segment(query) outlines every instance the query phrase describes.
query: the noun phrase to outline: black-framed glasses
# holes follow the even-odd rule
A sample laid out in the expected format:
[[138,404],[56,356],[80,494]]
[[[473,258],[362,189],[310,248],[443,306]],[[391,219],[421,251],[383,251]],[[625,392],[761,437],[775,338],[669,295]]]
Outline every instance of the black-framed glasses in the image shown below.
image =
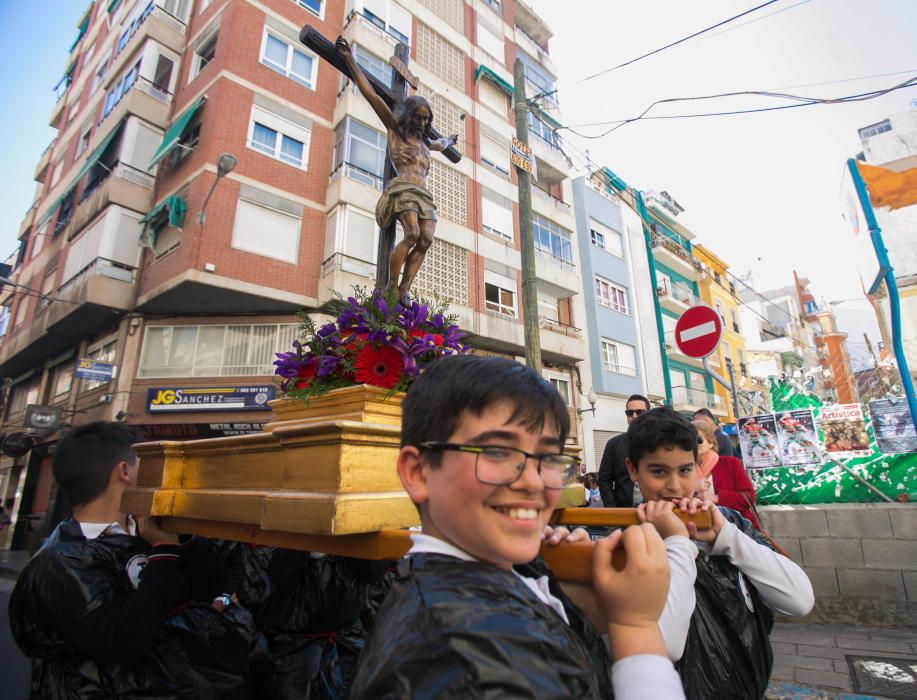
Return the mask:
[[624,412],[627,417],[638,416],[646,412],[648,409],[626,409]]
[[697,439],[697,444],[699,445],[703,445],[705,441],[705,438],[701,436],[698,436]]
[[560,489],[575,482],[580,461],[572,455],[555,453],[533,454],[515,448],[491,445],[470,445],[441,442],[424,442],[419,445],[423,449],[434,451],[455,451],[475,454],[475,476],[480,482],[491,485],[510,485],[521,477],[528,459],[536,460],[538,470],[545,487],[551,489]]

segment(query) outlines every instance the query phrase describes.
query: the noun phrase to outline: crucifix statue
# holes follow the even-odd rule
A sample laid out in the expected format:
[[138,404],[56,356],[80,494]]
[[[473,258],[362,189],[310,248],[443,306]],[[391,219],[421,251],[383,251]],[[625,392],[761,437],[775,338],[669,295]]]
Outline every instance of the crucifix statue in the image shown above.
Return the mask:
[[[352,80],[385,126],[387,133],[386,167],[382,194],[376,208],[376,219],[381,231],[377,265],[376,288],[382,289],[390,285],[397,285],[399,299],[407,299],[414,279],[433,240],[436,224],[436,206],[426,184],[431,160],[430,151],[441,151],[450,161],[457,162],[461,157],[454,147],[458,135],[442,137],[432,127],[433,112],[427,100],[417,95],[407,96],[409,74],[406,68],[408,53],[406,45],[398,44],[392,63],[396,70],[394,85],[390,88],[368,74],[357,65],[348,42],[340,36],[334,45],[307,25],[300,34],[300,40]],[[398,245],[394,245],[395,221],[401,223],[404,236]]]

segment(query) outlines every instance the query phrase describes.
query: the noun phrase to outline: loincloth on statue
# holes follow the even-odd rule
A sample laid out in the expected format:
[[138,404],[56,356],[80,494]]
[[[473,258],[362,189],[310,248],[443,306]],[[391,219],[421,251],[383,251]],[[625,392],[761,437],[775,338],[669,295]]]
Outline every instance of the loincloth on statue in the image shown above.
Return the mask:
[[397,177],[392,179],[378,201],[376,208],[376,220],[381,229],[386,229],[403,211],[416,211],[420,220],[436,220],[436,208],[431,193],[423,187],[407,180]]

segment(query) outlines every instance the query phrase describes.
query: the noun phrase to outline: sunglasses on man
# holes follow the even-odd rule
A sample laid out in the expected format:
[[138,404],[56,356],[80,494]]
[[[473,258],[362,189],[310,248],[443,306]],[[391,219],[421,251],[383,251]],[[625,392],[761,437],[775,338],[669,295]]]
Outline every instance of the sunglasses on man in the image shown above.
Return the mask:
[[646,412],[647,409],[626,409],[624,412],[627,417],[638,416]]

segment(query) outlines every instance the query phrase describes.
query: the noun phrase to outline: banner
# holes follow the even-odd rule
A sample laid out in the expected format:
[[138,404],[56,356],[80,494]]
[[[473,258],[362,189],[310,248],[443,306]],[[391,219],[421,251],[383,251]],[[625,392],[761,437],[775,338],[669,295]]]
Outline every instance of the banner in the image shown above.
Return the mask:
[[865,424],[865,418],[860,404],[845,404],[821,407],[820,420],[824,438],[824,448],[828,456],[835,458],[846,458],[864,456],[871,454],[868,435]]
[[782,464],[786,466],[813,464],[821,462],[820,449],[815,428],[815,422],[812,409],[800,409],[777,413],[775,417],[777,436]]
[[738,429],[742,460],[746,469],[757,469],[781,466],[781,459],[776,434],[776,423],[774,414],[751,416],[738,419]]
[[227,411],[270,410],[267,402],[275,398],[275,388],[272,384],[263,386],[205,387],[153,387],[148,389],[146,410],[151,413],[202,411]]
[[892,454],[917,452],[917,435],[906,398],[900,397],[893,399],[881,399],[869,401],[868,408],[878,448],[883,453]]

